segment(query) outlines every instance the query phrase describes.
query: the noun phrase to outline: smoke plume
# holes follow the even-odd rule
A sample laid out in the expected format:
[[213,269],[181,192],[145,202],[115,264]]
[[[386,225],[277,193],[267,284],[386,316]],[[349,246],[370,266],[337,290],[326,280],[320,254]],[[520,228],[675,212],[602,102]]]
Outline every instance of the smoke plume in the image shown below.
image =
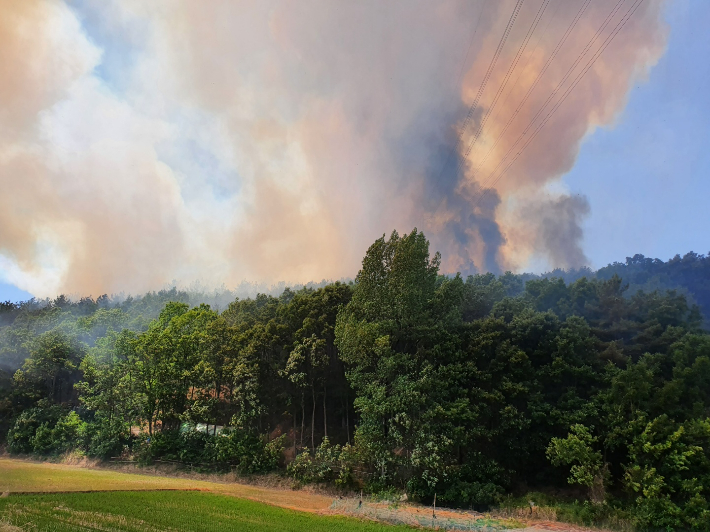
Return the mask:
[[535,256],[553,267],[584,266],[581,223],[590,209],[585,199],[569,196],[555,183],[573,167],[582,139],[597,127],[610,125],[623,108],[629,88],[647,73],[663,52],[666,40],[660,1],[620,0],[393,1],[271,0],[258,1],[118,0],[87,2],[81,0],[0,0],[0,241],[0,267],[6,280],[39,296],[67,293],[94,294],[153,289],[173,280],[235,286],[243,280],[301,282],[354,275],[367,245],[384,232],[419,227],[442,253],[446,272],[498,271],[525,267]]

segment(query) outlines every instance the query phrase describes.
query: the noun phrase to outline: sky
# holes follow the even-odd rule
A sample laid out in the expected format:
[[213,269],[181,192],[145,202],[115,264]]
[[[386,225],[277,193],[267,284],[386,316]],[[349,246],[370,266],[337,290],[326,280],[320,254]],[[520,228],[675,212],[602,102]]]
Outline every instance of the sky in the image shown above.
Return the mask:
[[664,259],[690,251],[707,253],[709,212],[701,203],[708,195],[710,102],[707,98],[710,4],[699,0],[507,0],[502,2],[398,0],[386,3],[313,0],[296,3],[278,0],[198,3],[187,1],[0,0],[0,63],[5,72],[0,78],[0,299],[138,293],[174,283],[233,287],[242,282],[303,282],[353,277],[369,243],[393,230],[422,229],[441,255],[444,272],[534,271],[585,266],[596,268],[637,253]]
[[595,269],[638,253],[663,260],[692,251],[703,254],[710,252],[710,240],[706,228],[710,227],[710,209],[706,206],[710,193],[710,151],[706,145],[710,135],[710,62],[704,59],[710,51],[710,34],[707,30],[710,19],[710,3],[697,0],[680,0],[669,3],[663,13],[670,29],[667,49],[646,80],[641,80],[629,93],[627,105],[612,127],[598,129],[585,140],[574,168],[563,179],[573,193],[586,194],[590,204],[590,215],[585,221],[583,246]]

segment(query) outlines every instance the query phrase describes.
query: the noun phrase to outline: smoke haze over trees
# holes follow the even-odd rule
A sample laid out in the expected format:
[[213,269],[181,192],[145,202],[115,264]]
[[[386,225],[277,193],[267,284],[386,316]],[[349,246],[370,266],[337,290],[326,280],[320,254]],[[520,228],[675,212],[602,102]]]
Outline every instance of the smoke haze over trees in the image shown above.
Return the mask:
[[143,292],[176,280],[235,286],[244,278],[269,284],[355,276],[361,252],[384,228],[421,226],[443,254],[442,273],[520,271],[533,259],[552,268],[585,266],[581,226],[590,208],[585,199],[552,186],[573,166],[582,140],[596,128],[612,124],[625,105],[628,90],[646,75],[664,51],[667,31],[662,20],[662,2],[511,0],[496,2],[453,0],[441,3],[416,0],[341,2],[312,0],[298,6],[288,1],[245,2],[135,1],[1,0],[0,43],[5,74],[0,81],[0,258],[5,280],[35,295]]

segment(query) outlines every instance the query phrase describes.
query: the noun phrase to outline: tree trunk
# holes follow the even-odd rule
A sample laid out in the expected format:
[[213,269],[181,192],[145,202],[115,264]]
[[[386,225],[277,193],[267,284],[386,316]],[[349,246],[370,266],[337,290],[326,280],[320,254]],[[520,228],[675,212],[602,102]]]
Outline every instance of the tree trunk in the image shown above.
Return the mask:
[[349,445],[350,443],[349,420],[349,406],[348,397],[346,393],[345,402],[346,423],[346,427],[347,441]]
[[314,445],[315,439],[314,433],[315,425],[315,413],[316,409],[315,388],[312,384],[312,412],[311,429],[312,451],[315,452],[315,443]]
[[303,447],[303,437],[305,429],[305,394],[302,390],[302,398],[301,402],[302,410],[301,426],[300,441],[300,446]]
[[294,459],[296,455],[296,439],[297,435],[296,431],[297,423],[297,412],[295,404],[295,400],[294,402],[293,419],[293,445]]
[[327,403],[326,398],[327,400],[327,396],[326,394],[327,392],[325,383],[324,382],[323,388],[324,392],[323,397],[323,407],[324,429],[324,439],[328,437],[327,432],[327,409],[326,407]]

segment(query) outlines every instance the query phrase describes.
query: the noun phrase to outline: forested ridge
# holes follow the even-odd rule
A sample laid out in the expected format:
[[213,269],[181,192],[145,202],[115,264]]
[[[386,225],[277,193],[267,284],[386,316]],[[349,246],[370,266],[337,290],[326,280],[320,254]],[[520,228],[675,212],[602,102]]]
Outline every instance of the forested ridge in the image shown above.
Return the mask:
[[62,296],[50,302],[4,303],[0,308],[0,428],[11,453],[59,454],[71,450],[102,458],[122,456],[144,462],[163,459],[252,473],[280,470],[300,483],[321,482],[371,491],[400,490],[416,500],[479,508],[499,504],[507,494],[557,490],[588,501],[585,507],[592,518],[620,515],[640,529],[710,529],[710,342],[701,310],[710,307],[710,259],[693,253],[664,262],[638,256],[596,271],[566,272],[557,276],[503,275],[443,276],[422,232],[382,237],[369,248],[355,281],[232,301],[219,311],[176,289],[126,299],[86,298],[74,302]]

